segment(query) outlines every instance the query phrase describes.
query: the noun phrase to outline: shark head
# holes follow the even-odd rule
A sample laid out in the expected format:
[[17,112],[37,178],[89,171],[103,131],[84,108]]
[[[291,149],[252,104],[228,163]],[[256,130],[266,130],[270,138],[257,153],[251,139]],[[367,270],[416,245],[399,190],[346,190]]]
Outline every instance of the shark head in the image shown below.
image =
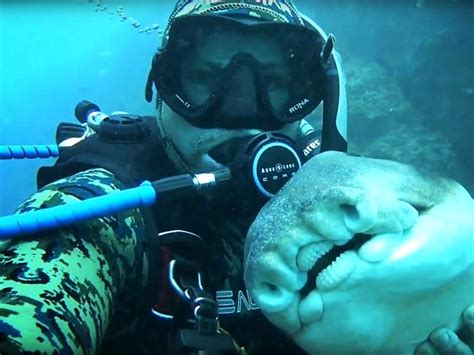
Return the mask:
[[326,152],[312,158],[260,212],[248,233],[245,254],[245,281],[252,297],[269,320],[284,331],[306,352],[316,354],[378,354],[383,353],[412,354],[417,344],[421,342],[437,327],[448,326],[455,329],[460,326],[460,316],[465,307],[474,302],[474,204],[471,197],[463,187],[451,180],[426,176],[412,167],[391,161],[359,157],[337,152]]

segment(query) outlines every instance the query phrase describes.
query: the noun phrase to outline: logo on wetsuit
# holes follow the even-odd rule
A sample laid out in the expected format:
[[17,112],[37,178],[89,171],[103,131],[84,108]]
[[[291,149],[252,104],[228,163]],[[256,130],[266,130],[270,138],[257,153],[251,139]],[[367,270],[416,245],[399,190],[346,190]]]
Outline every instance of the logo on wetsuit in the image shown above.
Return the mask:
[[221,290],[216,292],[216,300],[218,304],[218,311],[220,315],[224,314],[228,314],[241,313],[243,309],[242,306],[248,311],[258,310],[259,308],[253,300],[249,294],[248,290],[243,291],[239,290],[234,300],[234,292],[231,290]]

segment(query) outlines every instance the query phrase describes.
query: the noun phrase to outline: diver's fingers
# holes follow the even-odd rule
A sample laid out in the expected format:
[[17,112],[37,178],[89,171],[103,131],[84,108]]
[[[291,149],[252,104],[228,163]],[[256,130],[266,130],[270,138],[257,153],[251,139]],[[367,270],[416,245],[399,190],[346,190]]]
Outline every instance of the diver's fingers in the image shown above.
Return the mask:
[[474,305],[470,305],[469,307],[464,310],[463,315],[463,320],[464,324],[468,327],[471,332],[474,333]]
[[447,328],[439,328],[429,335],[429,339],[436,349],[440,355],[472,355],[472,352],[468,346],[463,342],[459,338],[453,331]]
[[434,345],[427,341],[424,342],[419,344],[415,349],[415,355],[439,355],[434,346]]

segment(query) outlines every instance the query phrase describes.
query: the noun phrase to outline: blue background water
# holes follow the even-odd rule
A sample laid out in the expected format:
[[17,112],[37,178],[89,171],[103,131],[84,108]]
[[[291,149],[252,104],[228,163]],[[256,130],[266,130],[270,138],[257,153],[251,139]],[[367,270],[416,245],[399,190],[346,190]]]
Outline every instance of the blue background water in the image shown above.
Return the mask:
[[[77,102],[86,98],[99,104],[104,113],[122,109],[130,112],[153,113],[153,106],[146,103],[143,94],[151,58],[158,45],[158,31],[148,34],[140,33],[127,21],[122,22],[116,13],[119,3],[110,1],[107,5],[114,14],[109,14],[108,10],[96,12],[94,3],[71,1],[67,5],[64,1],[50,2],[39,2],[24,4],[2,2],[0,14],[0,124],[0,144],[53,144],[56,126],[61,121],[75,122],[74,109]],[[11,213],[15,207],[35,190],[37,168],[43,164],[53,164],[52,160],[30,160],[0,161],[0,215]],[[145,25],[156,23],[164,24],[173,6],[172,2],[157,2],[153,4],[128,4],[123,7],[126,14],[140,20]]]
[[[143,92],[151,58],[159,43],[159,29],[142,34],[138,31],[157,22],[163,28],[174,5],[174,1],[139,1],[133,2],[105,1],[98,7],[96,1],[41,1],[31,2],[0,1],[0,144],[53,144],[57,123],[64,121],[74,122],[74,107],[81,99],[88,99],[99,104],[104,112],[119,110],[142,114],[153,114],[153,105],[145,103]],[[407,58],[413,50],[413,44],[438,31],[455,26],[461,22],[472,23],[472,6],[446,0],[442,6],[431,6],[428,0],[424,6],[416,6],[417,1],[358,1],[329,1],[295,1],[296,5],[327,31],[337,35],[337,47],[345,59],[360,55],[372,59],[382,54],[385,58],[402,54]],[[13,161],[0,161],[0,215],[12,213],[17,205],[35,191],[35,176],[38,166],[52,164],[53,160],[17,160]],[[130,19],[122,21],[116,11],[122,5],[124,14],[140,22],[141,28],[134,28]],[[445,50],[451,50],[448,42]],[[473,88],[466,87],[467,93]]]

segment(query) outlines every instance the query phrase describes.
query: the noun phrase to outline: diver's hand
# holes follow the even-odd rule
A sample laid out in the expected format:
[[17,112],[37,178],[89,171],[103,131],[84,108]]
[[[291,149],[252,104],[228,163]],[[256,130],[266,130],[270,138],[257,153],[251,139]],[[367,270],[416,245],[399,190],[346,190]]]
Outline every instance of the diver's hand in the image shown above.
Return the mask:
[[[469,347],[469,345],[460,340],[456,333],[450,329],[442,327],[431,333],[428,340],[418,345],[415,350],[415,355],[472,355],[474,350]],[[469,333],[469,338],[474,338],[474,304],[465,309],[462,315],[463,322]]]

